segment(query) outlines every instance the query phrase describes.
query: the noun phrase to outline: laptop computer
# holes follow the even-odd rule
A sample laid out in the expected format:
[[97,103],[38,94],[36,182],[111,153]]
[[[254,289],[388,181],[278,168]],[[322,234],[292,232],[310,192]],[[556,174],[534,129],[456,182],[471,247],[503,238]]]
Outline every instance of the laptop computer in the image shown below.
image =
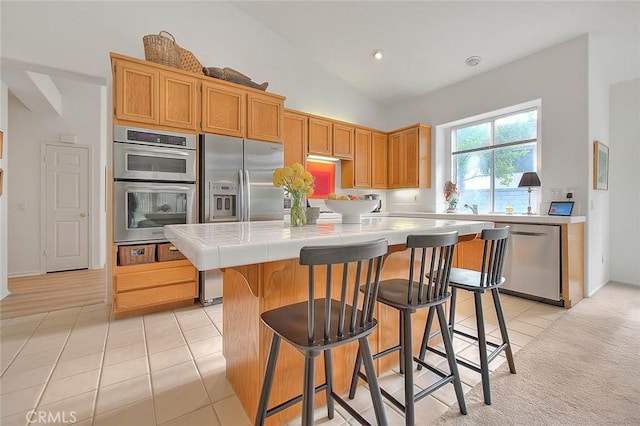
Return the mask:
[[572,211],[574,206],[574,201],[552,201],[550,204],[548,214],[550,216],[571,216]]

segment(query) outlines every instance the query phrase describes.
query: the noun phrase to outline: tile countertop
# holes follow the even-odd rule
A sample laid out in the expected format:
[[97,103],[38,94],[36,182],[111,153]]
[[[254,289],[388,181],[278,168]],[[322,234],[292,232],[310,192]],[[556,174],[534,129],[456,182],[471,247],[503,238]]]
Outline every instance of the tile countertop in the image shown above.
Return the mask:
[[528,224],[565,224],[582,223],[586,221],[586,216],[572,216],[566,217],[542,215],[510,214],[503,214],[499,213],[489,214],[480,214],[476,215],[463,213],[444,213],[410,212],[395,212],[387,214],[392,217],[410,217],[455,220],[473,220],[497,222],[519,223]]
[[281,221],[218,223],[182,225],[168,225],[164,227],[165,235],[199,270],[204,270],[297,258],[301,247],[312,244],[342,244],[373,240],[379,238],[386,238],[390,245],[400,244],[406,242],[406,236],[412,233],[458,231],[461,235],[478,233],[485,228],[494,226],[490,221],[449,220],[409,217],[364,216],[361,224],[342,224],[339,219],[319,219],[318,224],[295,228],[290,227],[287,221]]

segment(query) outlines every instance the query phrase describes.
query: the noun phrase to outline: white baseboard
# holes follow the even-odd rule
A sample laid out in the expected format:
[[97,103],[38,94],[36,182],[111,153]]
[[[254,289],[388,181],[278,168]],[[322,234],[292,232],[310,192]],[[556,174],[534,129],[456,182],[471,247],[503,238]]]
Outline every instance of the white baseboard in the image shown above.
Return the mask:
[[39,270],[36,270],[32,271],[26,271],[10,273],[8,274],[8,278],[12,278],[30,276],[41,275],[45,275]]

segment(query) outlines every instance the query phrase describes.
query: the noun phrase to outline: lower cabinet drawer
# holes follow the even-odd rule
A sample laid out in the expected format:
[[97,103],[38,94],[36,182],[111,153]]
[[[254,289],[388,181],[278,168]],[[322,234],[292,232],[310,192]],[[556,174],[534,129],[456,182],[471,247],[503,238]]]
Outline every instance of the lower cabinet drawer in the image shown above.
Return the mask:
[[180,267],[152,270],[127,274],[120,274],[115,277],[115,292],[119,293],[125,291],[142,289],[159,286],[167,284],[189,281],[197,281],[197,270],[192,266],[184,266]]
[[115,300],[116,306],[115,311],[122,311],[137,308],[145,307],[195,298],[198,294],[196,281],[177,284],[168,285],[140,290],[130,291],[122,293],[117,293]]

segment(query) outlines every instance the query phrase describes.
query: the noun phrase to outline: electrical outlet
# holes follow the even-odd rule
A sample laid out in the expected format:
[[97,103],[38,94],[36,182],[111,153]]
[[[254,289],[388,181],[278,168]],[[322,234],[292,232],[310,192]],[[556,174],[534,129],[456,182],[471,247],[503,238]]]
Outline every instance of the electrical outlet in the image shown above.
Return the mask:
[[413,201],[416,202],[417,202],[417,195],[413,195]]

